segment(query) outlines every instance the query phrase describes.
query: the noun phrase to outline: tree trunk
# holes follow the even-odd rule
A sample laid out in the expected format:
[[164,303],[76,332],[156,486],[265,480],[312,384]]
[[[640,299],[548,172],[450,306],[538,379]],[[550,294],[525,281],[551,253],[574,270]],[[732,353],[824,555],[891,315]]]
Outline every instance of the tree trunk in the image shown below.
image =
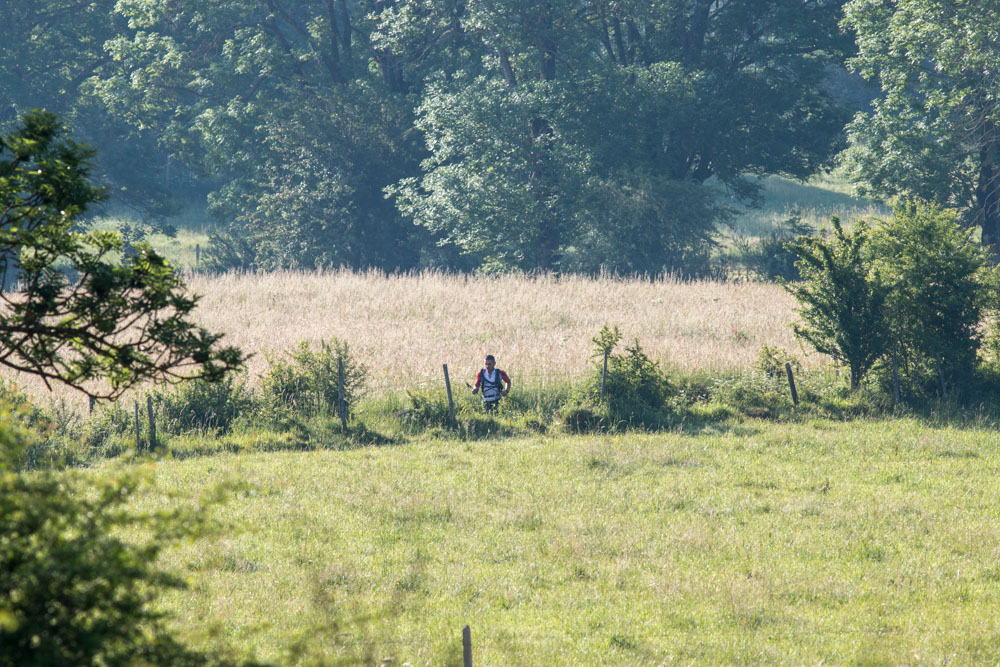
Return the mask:
[[991,121],[986,121],[984,130],[985,140],[980,149],[980,168],[976,191],[976,203],[982,228],[982,244],[989,251],[995,262],[1000,261],[1000,145],[997,140],[996,127]]
[[855,391],[859,390],[862,373],[860,366],[852,363],[850,366],[850,379],[851,391]]

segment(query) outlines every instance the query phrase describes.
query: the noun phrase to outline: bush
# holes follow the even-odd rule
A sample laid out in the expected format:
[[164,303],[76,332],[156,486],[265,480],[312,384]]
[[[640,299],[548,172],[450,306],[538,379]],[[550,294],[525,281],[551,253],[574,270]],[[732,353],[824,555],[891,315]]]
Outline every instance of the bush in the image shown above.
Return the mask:
[[834,239],[801,238],[787,247],[798,256],[797,266],[802,277],[802,282],[787,286],[788,291],[798,300],[801,322],[793,326],[796,336],[811,344],[817,351],[849,366],[851,390],[857,390],[866,374],[888,349],[889,328],[883,313],[888,290],[873,272],[874,259],[870,250],[871,235],[867,226],[860,222],[849,235],[835,216],[831,220],[834,230]]
[[266,409],[273,415],[287,411],[308,416],[320,414],[332,414],[340,416],[338,395],[340,375],[339,364],[343,362],[343,376],[344,395],[348,410],[362,395],[367,376],[367,369],[355,361],[346,342],[334,339],[329,343],[320,340],[319,350],[314,350],[307,341],[300,342],[296,350],[288,355],[288,359],[269,359],[271,367],[262,380],[262,398]]
[[[621,338],[620,330],[604,327],[597,337],[593,339],[595,346],[595,357],[600,358],[588,388],[588,401],[604,405],[612,427],[623,425],[650,428],[656,428],[668,425],[673,416],[669,402],[675,392],[665,372],[645,354],[637,340],[621,354],[615,354],[614,350]],[[603,379],[603,359],[606,353],[608,361],[607,378]],[[602,379],[604,382],[604,394],[601,398]]]
[[239,418],[251,415],[255,410],[257,401],[253,393],[243,380],[235,381],[231,376],[215,383],[198,380],[185,382],[172,391],[155,392],[154,401],[159,409],[160,423],[158,427],[163,433],[178,434],[199,431],[217,435],[230,433],[234,422]]
[[[168,632],[163,615],[154,609],[154,600],[161,591],[184,587],[181,581],[155,568],[158,551],[197,525],[197,515],[179,510],[169,513],[136,514],[126,509],[138,482],[133,478],[94,483],[67,473],[44,472],[28,474],[15,472],[26,463],[26,449],[32,437],[7,411],[0,413],[0,630],[0,666],[61,665],[205,665],[230,663],[185,647]],[[137,544],[120,538],[121,531],[139,526],[146,537]]]
[[922,386],[936,387],[935,393],[944,397],[972,378],[980,342],[980,327],[989,302],[995,299],[996,272],[983,248],[956,222],[954,213],[915,203],[904,203],[896,206],[891,220],[881,221],[873,236],[873,248],[876,258],[875,270],[888,289],[886,312],[895,343],[898,347],[901,366],[905,372],[904,383],[919,393]]

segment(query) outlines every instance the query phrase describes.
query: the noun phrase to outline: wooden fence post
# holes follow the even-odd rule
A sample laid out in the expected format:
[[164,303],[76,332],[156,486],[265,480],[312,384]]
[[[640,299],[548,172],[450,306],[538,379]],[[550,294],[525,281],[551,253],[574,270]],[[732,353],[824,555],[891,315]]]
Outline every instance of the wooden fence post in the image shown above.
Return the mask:
[[794,405],[798,406],[799,402],[793,375],[792,369],[790,363],[786,363],[785,368],[787,376]]
[[347,432],[347,426],[346,407],[344,395],[344,366],[342,357],[338,357],[338,376],[339,412],[344,432]]
[[449,408],[449,414],[451,422],[454,423],[456,419],[455,416],[455,411],[452,392],[451,388],[448,368],[447,364],[443,364],[443,369],[445,382]]
[[605,392],[606,379],[607,375],[607,369],[609,353],[609,349],[604,351],[603,362],[603,366],[601,386],[600,395],[600,400],[602,400]]
[[151,396],[147,395],[147,408],[150,431],[150,436],[149,440],[150,444],[150,450],[153,450],[156,446],[156,430],[155,419],[152,400]]
[[467,624],[462,630],[463,652],[463,661],[464,667],[472,667],[471,629]]
[[142,450],[142,445],[140,435],[140,425],[139,404],[137,400],[134,403],[135,428],[136,444],[136,453],[139,454]]
[[94,396],[89,396],[89,414],[91,414],[92,415],[95,408],[96,400]]

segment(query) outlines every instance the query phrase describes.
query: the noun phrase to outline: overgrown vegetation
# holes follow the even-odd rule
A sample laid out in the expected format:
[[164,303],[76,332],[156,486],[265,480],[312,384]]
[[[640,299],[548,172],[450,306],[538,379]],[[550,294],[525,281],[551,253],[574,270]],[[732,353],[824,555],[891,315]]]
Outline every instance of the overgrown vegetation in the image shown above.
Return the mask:
[[[184,589],[183,579],[160,570],[156,564],[160,552],[183,539],[193,537],[205,523],[200,508],[177,503],[171,511],[135,512],[128,505],[140,488],[140,478],[130,474],[95,481],[81,476],[45,471],[22,475],[22,470],[34,462],[30,450],[39,435],[24,427],[38,418],[5,406],[0,411],[0,665],[14,667],[57,665],[123,665],[198,666],[247,664],[214,653],[195,650],[178,640],[168,628],[167,617],[153,604],[164,591]],[[140,540],[122,539],[123,531],[141,531]]]
[[997,271],[980,245],[955,221],[955,214],[929,205],[909,202],[897,204],[891,219],[858,224],[847,233],[835,218],[833,239],[803,238],[788,245],[797,256],[802,281],[787,285],[800,304],[801,322],[794,331],[817,350],[849,366],[851,389],[858,389],[867,372],[877,365],[890,366],[897,386],[901,373],[909,393],[917,398],[935,390],[943,399],[960,386],[975,384],[981,338],[980,326],[997,311]]

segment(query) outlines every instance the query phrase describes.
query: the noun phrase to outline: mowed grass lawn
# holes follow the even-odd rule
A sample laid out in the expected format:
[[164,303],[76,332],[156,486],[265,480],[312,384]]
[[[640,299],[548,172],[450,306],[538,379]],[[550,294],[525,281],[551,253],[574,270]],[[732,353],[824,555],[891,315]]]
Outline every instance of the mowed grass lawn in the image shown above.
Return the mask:
[[942,664],[1000,661],[1000,435],[991,429],[933,427],[904,419],[847,423],[774,424],[750,422],[707,433],[560,436],[469,442],[427,439],[404,445],[352,450],[221,456],[145,463],[159,490],[136,500],[141,505],[160,505],[171,491],[195,495],[226,482],[234,495],[216,510],[220,531],[168,551],[163,564],[189,580],[190,588],[163,599],[181,629],[194,637],[217,631],[237,649],[267,660],[286,658],[296,649],[322,661],[363,658],[375,664],[461,664],[461,628],[471,625],[475,665],[598,665],[732,662]]

